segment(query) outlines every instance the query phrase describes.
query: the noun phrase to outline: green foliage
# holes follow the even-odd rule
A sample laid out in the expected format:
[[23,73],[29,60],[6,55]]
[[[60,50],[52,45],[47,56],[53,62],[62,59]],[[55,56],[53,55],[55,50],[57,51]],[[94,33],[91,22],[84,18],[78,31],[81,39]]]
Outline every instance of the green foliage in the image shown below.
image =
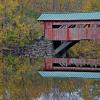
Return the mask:
[[16,57],[10,54],[6,57],[8,65],[12,65],[16,64]]
[[[0,0],[0,47],[2,44],[4,48],[5,47],[10,44],[10,45],[15,46],[17,43],[20,47],[33,42],[37,37],[41,35],[41,25],[36,20],[40,13],[47,11],[65,11],[63,12],[70,11],[100,11],[100,0]],[[79,88],[82,89],[82,95],[84,96],[85,100],[89,100],[90,98],[89,97],[88,90],[93,81],[94,82],[97,83],[93,80],[83,80],[74,79],[76,80],[68,79],[55,79],[49,78],[51,79],[45,79],[41,77],[37,74],[37,70],[41,69],[43,59],[41,58],[35,60],[33,59],[31,64],[30,65],[30,60],[28,57],[24,57],[20,56],[21,57],[16,57],[10,54],[8,56],[4,57],[3,58],[0,54],[0,96],[4,96],[5,98],[5,90],[9,90],[12,98],[12,100],[29,100],[28,96],[29,97],[32,96],[37,97],[41,95],[41,93],[45,92],[52,88],[52,87],[56,85],[61,88],[59,89],[62,91],[72,91]],[[96,57],[100,57],[100,45],[99,41],[93,42],[95,41],[86,41],[86,43],[82,41],[74,47],[69,50],[69,53],[72,57],[74,54],[74,57],[82,55],[83,57],[87,57],[88,58],[92,57],[96,58]],[[99,93],[95,91],[96,92],[92,95],[96,95]],[[85,54],[91,54],[90,56]]]
[[74,46],[75,47],[70,48],[68,52],[71,57],[77,57],[90,58],[100,58],[100,51],[99,53],[100,50],[100,46],[99,48],[100,43],[99,45],[99,40],[93,40],[95,41],[91,40],[87,41],[89,40],[83,40],[81,41]]
[[27,10],[26,16],[28,16],[33,18],[33,16],[36,20],[40,14],[36,12],[35,13],[32,9],[32,12],[30,9],[28,12]]

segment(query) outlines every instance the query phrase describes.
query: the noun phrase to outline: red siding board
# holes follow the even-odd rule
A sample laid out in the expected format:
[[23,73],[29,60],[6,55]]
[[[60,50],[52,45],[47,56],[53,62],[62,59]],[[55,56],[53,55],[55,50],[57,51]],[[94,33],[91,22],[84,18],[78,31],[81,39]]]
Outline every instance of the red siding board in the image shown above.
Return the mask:
[[[46,62],[45,66],[45,70],[53,70],[54,68],[53,63],[63,63],[67,65],[68,64],[75,64],[80,65],[84,64],[85,66],[85,64],[98,65],[100,64],[100,59],[84,59],[80,58],[82,59],[70,58],[45,58],[45,64]],[[60,68],[63,69],[63,68],[64,67]],[[99,67],[98,69],[100,69]],[[72,65],[72,67],[73,67],[73,66]],[[76,68],[77,70],[77,67]],[[91,67],[90,66],[90,68],[91,68]]]
[[[98,21],[76,21],[74,22],[75,21],[71,22],[73,21],[69,22],[64,21],[66,22],[62,21],[52,21],[54,22],[50,21],[47,21],[46,23],[46,20],[44,24],[45,28],[45,32],[44,30],[45,34],[45,38],[47,38],[49,40],[74,40],[89,39],[100,39],[100,28],[96,28],[96,24],[100,24],[100,21],[96,22]],[[90,27],[88,28],[89,27],[84,28],[84,25],[83,28],[54,28],[53,30],[52,25],[72,25],[70,24],[74,24],[81,25],[90,24],[91,25],[91,29]],[[81,26],[79,26],[81,27],[83,27]]]
[[50,58],[46,58],[45,60],[46,64],[45,68],[47,68],[44,70],[48,70],[52,69],[52,60],[54,59]]
[[[100,26],[100,21],[67,21],[69,22],[65,21],[46,21],[42,24],[44,24],[44,30],[45,38],[49,40],[74,40],[89,39],[100,39],[100,27],[98,28],[96,28],[96,24],[99,24]],[[68,64],[74,64],[81,65],[83,64],[100,65],[100,59],[85,59],[79,58],[81,59],[71,58],[45,58],[45,62],[44,60],[45,63],[43,69],[46,70],[50,70],[59,69],[59,67],[58,68],[56,66],[56,68],[53,66],[53,63],[63,63],[67,65]],[[76,28],[52,28],[52,25],[70,25],[73,24],[79,24],[80,26]],[[85,28],[80,25],[84,25],[85,24],[89,24],[93,27],[85,27]],[[75,69],[72,65],[72,69],[75,70],[80,69],[82,68],[76,67]],[[94,68],[90,68],[92,67],[86,69],[84,68],[81,69],[88,70],[94,70]],[[61,67],[60,69],[63,70],[69,67]],[[95,68],[95,69],[100,71],[100,68]],[[70,70],[70,69],[71,68],[67,69]]]
[[67,34],[66,32],[67,36],[66,40],[70,40],[70,31],[68,27],[67,30]]

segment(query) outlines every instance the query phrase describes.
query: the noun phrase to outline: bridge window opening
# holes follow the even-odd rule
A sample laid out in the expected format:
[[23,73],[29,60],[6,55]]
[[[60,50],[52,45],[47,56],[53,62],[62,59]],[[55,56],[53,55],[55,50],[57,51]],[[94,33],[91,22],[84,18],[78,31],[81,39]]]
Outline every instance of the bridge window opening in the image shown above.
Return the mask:
[[71,24],[73,25],[69,25],[68,28],[75,28],[76,26],[76,24]]
[[67,26],[65,25],[52,25],[52,28],[65,28]]
[[67,64],[62,62],[63,63],[58,62],[60,63],[56,62],[58,63],[53,63],[53,67],[77,67],[90,68],[96,68],[94,67],[99,68],[100,68],[100,65],[96,65],[84,64],[79,64],[81,65],[72,63],[71,64]]
[[90,28],[90,24],[86,24],[82,27],[85,28]]
[[[52,28],[61,28],[59,29],[64,28],[92,28],[96,26],[93,24],[72,24],[70,25],[52,25]],[[97,23],[96,28],[99,28],[100,26],[100,24],[98,24]]]
[[59,28],[63,25],[52,25],[52,28]]
[[70,64],[62,63],[58,62],[60,63],[53,63],[53,67],[76,67],[78,65],[72,64],[74,63]]
[[100,28],[100,24],[98,24],[97,23],[96,28]]
[[60,29],[61,28],[66,28],[66,25],[61,25]]
[[58,63],[53,63],[53,66],[56,67],[63,67]]

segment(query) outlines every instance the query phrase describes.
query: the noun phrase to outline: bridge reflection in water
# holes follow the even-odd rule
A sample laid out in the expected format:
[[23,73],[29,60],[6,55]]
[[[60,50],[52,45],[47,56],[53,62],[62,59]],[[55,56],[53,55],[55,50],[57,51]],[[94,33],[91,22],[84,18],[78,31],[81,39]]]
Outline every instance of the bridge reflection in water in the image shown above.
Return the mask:
[[98,72],[76,72],[62,71],[39,71],[39,75],[40,74],[44,77],[59,77],[59,78],[63,77],[67,77],[80,78],[89,78],[100,79],[100,73]]

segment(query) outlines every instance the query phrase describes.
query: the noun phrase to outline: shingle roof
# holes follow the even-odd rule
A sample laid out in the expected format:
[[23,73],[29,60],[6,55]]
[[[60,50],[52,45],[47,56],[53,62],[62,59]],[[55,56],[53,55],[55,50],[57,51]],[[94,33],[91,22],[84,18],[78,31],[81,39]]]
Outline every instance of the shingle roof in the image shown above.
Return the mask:
[[41,14],[41,16],[37,19],[41,21],[44,20],[100,20],[100,12],[89,12],[75,13],[53,13],[49,12],[51,13],[45,13]]

